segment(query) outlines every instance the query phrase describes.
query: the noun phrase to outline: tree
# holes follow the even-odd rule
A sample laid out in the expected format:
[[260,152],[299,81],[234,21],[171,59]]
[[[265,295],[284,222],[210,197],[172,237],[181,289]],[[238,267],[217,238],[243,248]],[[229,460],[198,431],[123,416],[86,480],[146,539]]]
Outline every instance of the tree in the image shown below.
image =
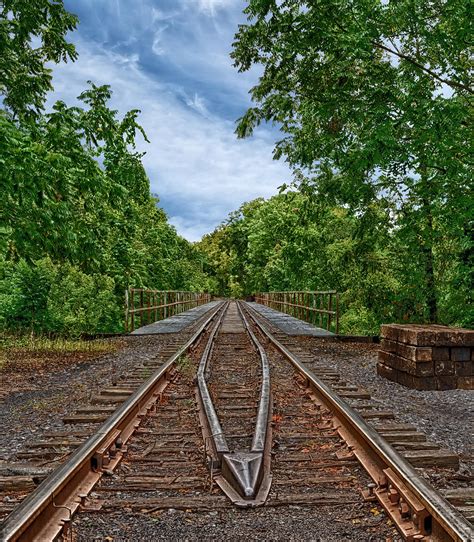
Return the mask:
[[139,133],[148,141],[138,121],[139,109],[131,110],[121,117],[110,106],[112,91],[108,85],[97,86],[92,83],[79,97],[83,107],[70,107],[62,101],[56,102],[48,113],[43,111],[46,94],[51,88],[51,71],[45,63],[77,58],[74,46],[66,41],[66,33],[75,28],[77,18],[66,11],[61,0],[0,0],[0,169],[2,193],[0,200],[0,328],[76,333],[82,331],[120,330],[124,288],[131,286],[201,290],[210,285],[201,268],[201,256],[194,246],[179,236],[158,204],[158,199],[150,194],[150,183],[142,163],[142,155],[134,145]]
[[77,59],[77,54],[74,45],[65,40],[67,32],[74,30],[78,21],[77,17],[65,10],[62,0],[2,0],[0,4],[0,94],[4,96],[3,103],[16,117],[27,117],[38,114],[42,110],[47,92],[52,89],[52,70],[46,67],[47,62],[57,62]]
[[462,236],[458,223],[466,219],[469,208],[469,190],[472,186],[470,155],[472,115],[468,47],[471,23],[468,0],[419,2],[408,0],[394,2],[337,0],[310,2],[298,0],[250,0],[246,12],[251,23],[239,27],[232,55],[238,68],[243,72],[255,64],[263,64],[264,70],[258,83],[251,91],[255,104],[240,120],[236,131],[240,137],[248,136],[261,121],[275,121],[286,136],[276,144],[275,158],[284,157],[296,168],[304,168],[303,188],[312,187],[315,194],[349,206],[362,213],[379,197],[389,198],[402,218],[409,216],[417,234],[408,250],[417,257],[424,272],[426,318],[432,322],[438,319],[436,252],[439,226],[450,214],[453,234]]

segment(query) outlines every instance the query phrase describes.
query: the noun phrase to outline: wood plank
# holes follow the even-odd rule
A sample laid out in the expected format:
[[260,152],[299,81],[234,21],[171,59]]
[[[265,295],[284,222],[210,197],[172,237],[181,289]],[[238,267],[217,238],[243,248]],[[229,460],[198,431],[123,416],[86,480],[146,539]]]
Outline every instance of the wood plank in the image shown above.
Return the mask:
[[459,467],[459,456],[449,450],[443,449],[438,450],[410,450],[402,451],[401,453],[414,467],[444,467],[458,469]]

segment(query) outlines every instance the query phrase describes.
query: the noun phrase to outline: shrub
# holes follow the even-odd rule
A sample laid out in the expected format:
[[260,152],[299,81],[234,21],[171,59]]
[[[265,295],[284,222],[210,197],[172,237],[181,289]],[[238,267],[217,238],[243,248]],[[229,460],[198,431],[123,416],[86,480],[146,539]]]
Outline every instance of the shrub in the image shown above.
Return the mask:
[[340,318],[340,331],[342,334],[353,335],[378,335],[380,331],[380,325],[375,314],[366,307],[359,304],[351,304],[342,314]]
[[56,269],[48,257],[30,266],[24,259],[15,263],[3,261],[0,265],[0,324],[4,328],[14,329],[18,328],[36,331],[49,327],[47,304],[49,293],[56,276]]
[[86,332],[94,333],[101,332],[120,331],[121,305],[114,292],[116,284],[112,278],[100,274],[88,275],[70,264],[54,265],[48,257],[30,264],[23,260],[16,262],[0,262],[0,328],[11,330],[29,330],[39,333],[57,332],[65,335],[74,336]]
[[114,292],[115,284],[112,278],[96,274],[89,276],[71,265],[66,265],[61,269],[56,280],[52,286],[48,300],[48,311],[52,330],[68,335],[76,335],[86,332],[94,333],[118,330],[120,311]]

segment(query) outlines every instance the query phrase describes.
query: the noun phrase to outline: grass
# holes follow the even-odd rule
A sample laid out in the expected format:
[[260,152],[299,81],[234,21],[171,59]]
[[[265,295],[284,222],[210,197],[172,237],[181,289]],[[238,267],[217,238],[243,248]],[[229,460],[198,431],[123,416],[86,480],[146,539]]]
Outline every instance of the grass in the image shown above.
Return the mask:
[[182,355],[177,361],[177,367],[178,369],[184,376],[192,379],[195,373],[195,369],[192,360],[186,355]]
[[41,366],[56,364],[64,357],[62,361],[85,358],[90,359],[100,355],[115,351],[121,346],[119,342],[100,339],[87,341],[82,339],[52,338],[27,334],[21,335],[15,335],[1,334],[0,339],[0,370],[9,366],[32,365],[37,364]]
[[4,335],[0,337],[0,350],[8,350],[15,349],[32,352],[39,352],[37,351],[58,353],[65,352],[95,352],[99,353],[106,352],[110,352],[116,350],[116,345],[109,341],[99,339],[87,341],[80,339],[54,338],[50,338],[41,336],[21,335],[17,336],[9,335]]

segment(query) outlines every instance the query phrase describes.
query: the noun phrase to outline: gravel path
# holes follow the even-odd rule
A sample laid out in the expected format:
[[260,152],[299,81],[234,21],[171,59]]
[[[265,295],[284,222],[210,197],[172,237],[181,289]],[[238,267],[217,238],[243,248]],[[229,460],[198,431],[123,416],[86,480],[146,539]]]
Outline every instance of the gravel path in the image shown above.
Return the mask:
[[234,509],[203,513],[183,512],[172,509],[149,515],[123,513],[104,516],[89,516],[81,514],[73,523],[81,530],[76,542],[126,542],[162,540],[183,542],[214,541],[235,541],[330,542],[397,542],[401,541],[395,530],[389,523],[386,515],[374,508],[374,513],[370,518],[356,504],[349,514],[341,514],[337,507],[327,507],[311,508],[296,506],[290,506],[282,508]]

